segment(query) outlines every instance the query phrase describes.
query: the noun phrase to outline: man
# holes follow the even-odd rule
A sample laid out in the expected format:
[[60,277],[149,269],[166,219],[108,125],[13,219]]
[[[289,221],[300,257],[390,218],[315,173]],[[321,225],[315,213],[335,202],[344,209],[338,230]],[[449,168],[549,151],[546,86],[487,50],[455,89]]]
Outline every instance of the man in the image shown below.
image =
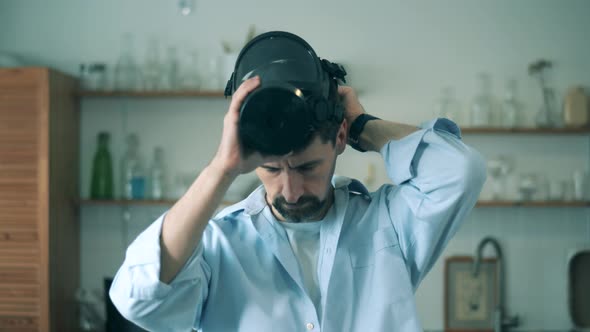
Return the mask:
[[[344,108],[344,117],[328,137],[315,131],[304,147],[280,156],[264,156],[257,152],[244,153],[239,134],[240,109],[249,94],[253,94],[262,82],[258,76],[244,81],[235,92],[225,118],[222,136],[217,153],[181,199],[137,238],[128,249],[125,261],[115,277],[110,295],[120,312],[138,325],[152,331],[275,331],[421,331],[414,300],[414,292],[476,202],[485,178],[484,162],[479,154],[461,142],[459,128],[449,120],[437,119],[418,128],[367,116],[352,89],[342,86],[337,89]],[[351,134],[353,146],[359,150],[379,152],[383,156],[388,174],[394,185],[386,184],[371,194],[356,180],[333,177],[337,156],[344,151]],[[243,201],[211,217],[235,177],[254,170],[264,184]]]

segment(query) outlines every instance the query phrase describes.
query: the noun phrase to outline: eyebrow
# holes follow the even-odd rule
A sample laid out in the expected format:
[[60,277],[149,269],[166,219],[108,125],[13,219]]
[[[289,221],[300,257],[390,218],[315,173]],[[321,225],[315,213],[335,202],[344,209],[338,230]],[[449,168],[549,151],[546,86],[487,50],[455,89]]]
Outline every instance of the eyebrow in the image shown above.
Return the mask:
[[299,165],[293,167],[289,165],[289,168],[292,169],[303,168],[316,166],[322,162],[322,159],[317,159],[315,160],[309,161]]
[[[309,161],[293,167],[291,166],[288,167],[291,169],[295,169],[302,168],[311,167],[315,166],[319,164],[324,160],[322,159],[317,159],[315,160]],[[278,167],[270,165],[261,165],[260,167],[267,169],[279,169],[282,167]]]

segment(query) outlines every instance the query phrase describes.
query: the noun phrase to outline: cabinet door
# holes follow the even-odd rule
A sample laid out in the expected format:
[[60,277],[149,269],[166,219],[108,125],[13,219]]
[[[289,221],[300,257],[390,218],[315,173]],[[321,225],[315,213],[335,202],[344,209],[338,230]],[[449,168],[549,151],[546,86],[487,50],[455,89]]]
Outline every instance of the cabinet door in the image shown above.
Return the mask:
[[43,325],[43,321],[48,319],[44,312],[42,300],[46,287],[41,287],[44,276],[42,255],[48,250],[41,250],[44,217],[47,207],[43,202],[47,190],[44,186],[46,175],[47,152],[44,146],[43,135],[47,132],[43,104],[43,72],[39,69],[0,69],[0,331],[16,330],[21,331],[39,331]]

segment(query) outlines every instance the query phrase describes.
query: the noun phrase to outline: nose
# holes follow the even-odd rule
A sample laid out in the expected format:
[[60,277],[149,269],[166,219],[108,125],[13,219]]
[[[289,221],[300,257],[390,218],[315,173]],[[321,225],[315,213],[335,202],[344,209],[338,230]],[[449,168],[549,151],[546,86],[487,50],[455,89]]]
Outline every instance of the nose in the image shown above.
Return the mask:
[[284,172],[283,179],[282,194],[287,202],[293,204],[297,202],[299,198],[304,194],[303,185],[303,181],[302,176],[294,172]]

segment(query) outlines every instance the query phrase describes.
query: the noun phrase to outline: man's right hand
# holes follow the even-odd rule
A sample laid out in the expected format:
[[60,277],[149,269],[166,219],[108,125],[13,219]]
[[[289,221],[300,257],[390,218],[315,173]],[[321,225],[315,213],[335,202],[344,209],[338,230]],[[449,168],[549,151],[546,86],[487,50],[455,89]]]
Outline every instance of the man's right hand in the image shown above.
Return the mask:
[[260,84],[260,78],[257,76],[243,82],[234,93],[227,113],[224,118],[224,124],[221,141],[216,154],[211,163],[212,166],[220,170],[225,174],[232,177],[242,174],[250,172],[262,164],[266,162],[280,158],[280,156],[262,156],[259,152],[253,152],[245,156],[241,147],[238,132],[241,105],[249,94],[257,88]]

